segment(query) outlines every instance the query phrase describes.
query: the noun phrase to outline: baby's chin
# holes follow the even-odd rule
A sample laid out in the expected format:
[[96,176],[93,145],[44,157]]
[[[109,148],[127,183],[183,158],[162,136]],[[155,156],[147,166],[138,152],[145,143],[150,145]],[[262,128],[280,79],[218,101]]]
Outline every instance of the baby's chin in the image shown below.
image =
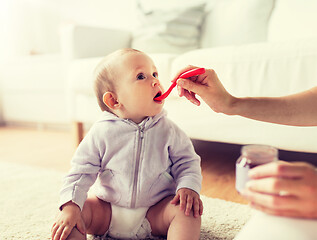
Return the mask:
[[160,108],[152,112],[147,116],[152,117],[153,117],[157,115],[162,112],[163,108],[163,103]]

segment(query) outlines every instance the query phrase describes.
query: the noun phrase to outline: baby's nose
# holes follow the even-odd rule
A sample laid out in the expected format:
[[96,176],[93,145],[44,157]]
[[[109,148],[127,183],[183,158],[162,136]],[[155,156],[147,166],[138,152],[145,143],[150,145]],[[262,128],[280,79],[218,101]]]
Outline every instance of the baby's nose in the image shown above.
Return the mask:
[[154,87],[160,84],[159,81],[160,80],[154,79],[152,83],[152,87]]

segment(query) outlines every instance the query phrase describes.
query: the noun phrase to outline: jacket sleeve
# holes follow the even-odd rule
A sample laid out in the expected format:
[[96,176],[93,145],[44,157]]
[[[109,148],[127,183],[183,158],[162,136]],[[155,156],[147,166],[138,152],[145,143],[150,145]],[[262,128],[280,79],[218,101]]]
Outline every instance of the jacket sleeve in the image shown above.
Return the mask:
[[64,181],[62,188],[60,192],[60,207],[67,202],[71,201],[78,205],[82,211],[84,203],[87,198],[87,194],[89,189],[93,184],[95,182],[101,167],[101,154],[100,143],[97,142],[96,136],[91,129],[83,140],[78,147],[72,159],[71,164],[71,169],[69,173],[65,176]]
[[201,161],[200,157],[196,153],[192,143],[189,137],[180,129],[175,125],[173,127],[174,130],[171,135],[172,140],[169,149],[170,158],[172,162],[171,173],[175,179],[177,188],[176,192],[181,188],[187,188],[191,189],[199,194],[201,189],[202,176],[201,173],[201,167],[200,165]]

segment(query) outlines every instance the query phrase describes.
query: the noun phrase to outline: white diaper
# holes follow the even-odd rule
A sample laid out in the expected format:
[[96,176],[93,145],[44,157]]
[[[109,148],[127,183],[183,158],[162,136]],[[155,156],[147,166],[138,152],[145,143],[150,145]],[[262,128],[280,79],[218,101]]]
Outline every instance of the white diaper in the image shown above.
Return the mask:
[[111,205],[112,210],[112,214],[109,229],[107,233],[110,237],[121,239],[143,239],[151,237],[151,227],[149,222],[146,218],[146,214],[149,208],[142,208],[132,209],[120,207],[115,205]]

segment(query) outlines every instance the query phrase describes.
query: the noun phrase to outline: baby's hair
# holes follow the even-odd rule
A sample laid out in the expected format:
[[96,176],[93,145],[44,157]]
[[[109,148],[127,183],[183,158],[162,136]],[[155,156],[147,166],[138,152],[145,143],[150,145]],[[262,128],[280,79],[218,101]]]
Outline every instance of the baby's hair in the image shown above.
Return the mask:
[[97,66],[94,71],[94,91],[97,98],[98,104],[103,112],[104,111],[113,112],[108,107],[103,101],[103,96],[105,92],[111,92],[115,93],[116,89],[114,80],[115,80],[112,75],[112,71],[111,70],[115,67],[112,63],[114,59],[120,57],[125,54],[128,53],[143,53],[140,51],[135,49],[129,48],[123,48],[125,49],[120,49],[108,55],[101,60]]

